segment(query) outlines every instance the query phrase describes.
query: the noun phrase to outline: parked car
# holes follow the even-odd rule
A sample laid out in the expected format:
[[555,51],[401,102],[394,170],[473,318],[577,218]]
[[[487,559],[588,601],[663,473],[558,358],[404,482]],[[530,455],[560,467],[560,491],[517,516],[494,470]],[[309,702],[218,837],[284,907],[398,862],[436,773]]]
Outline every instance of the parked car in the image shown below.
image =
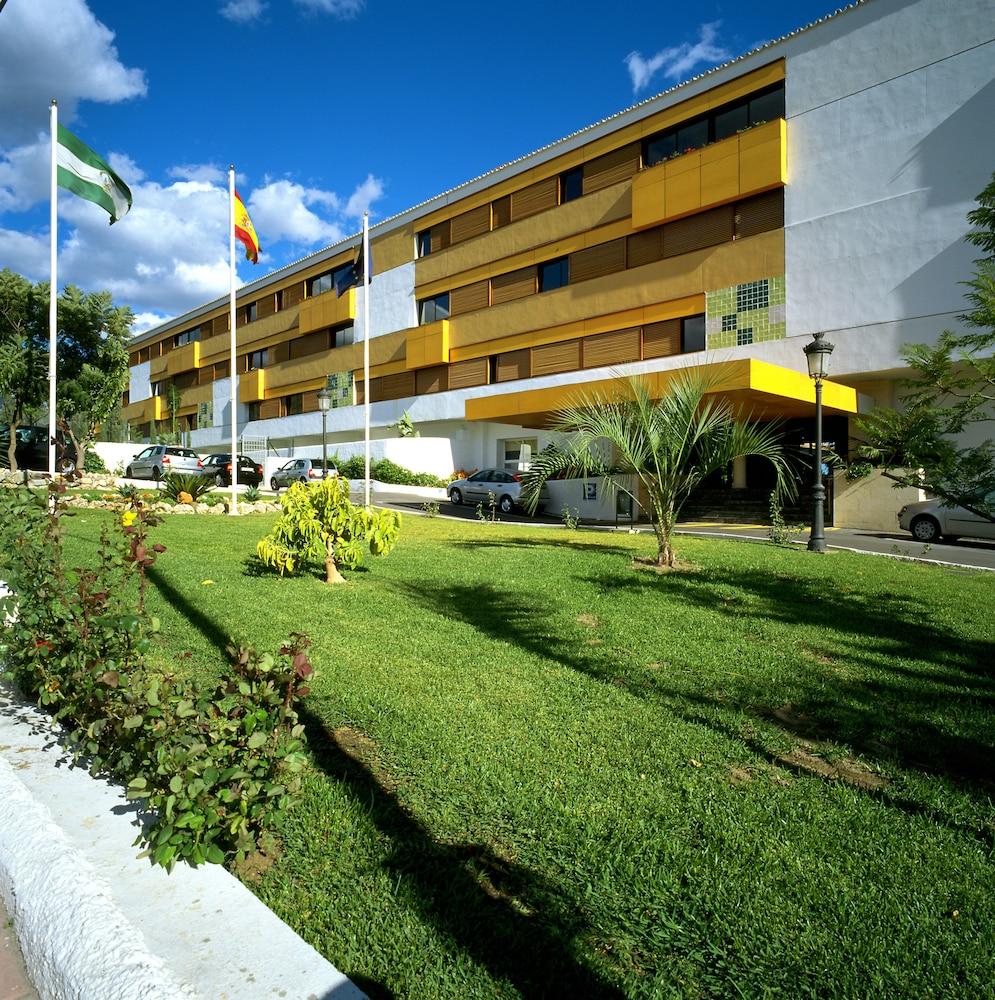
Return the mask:
[[135,455],[127,465],[125,473],[126,478],[148,478],[157,482],[168,472],[199,475],[203,473],[203,463],[199,456],[190,449],[169,445],[152,445]]
[[[271,490],[278,493],[280,488],[288,486],[294,482],[307,482],[322,478],[322,464],[320,460],[307,458],[292,458],[272,474],[270,481]],[[337,469],[329,463],[328,468],[328,476],[338,476]]]
[[[897,514],[900,528],[909,531],[916,540],[923,542],[933,542],[942,536],[945,541],[952,542],[961,536],[995,539],[995,522],[990,521],[960,506],[945,506],[942,500],[935,499],[909,504],[903,507]],[[984,499],[989,503],[995,502],[995,494],[990,494]]]
[[[22,425],[15,429],[16,446],[15,457],[19,470],[48,471],[48,453],[49,431],[48,426]],[[71,441],[62,431],[57,431],[56,440],[56,471],[65,475],[76,470],[76,453]],[[0,424],[0,467],[9,468],[8,452],[10,441],[9,424]]]
[[[452,481],[446,489],[450,502],[457,506],[465,503],[474,504],[482,502],[487,503],[489,494],[493,493],[498,509],[503,513],[510,513],[516,509],[524,509],[521,496],[521,482],[519,476],[499,469],[492,468],[479,470],[465,478]],[[541,512],[549,501],[549,494],[544,484],[541,490],[537,510]]]
[[[203,474],[214,479],[216,485],[222,487],[231,485],[231,453],[215,453],[207,456],[203,461]],[[247,456],[240,454],[238,458],[238,471],[237,480],[239,484],[257,487],[262,483],[264,476],[263,467]]]

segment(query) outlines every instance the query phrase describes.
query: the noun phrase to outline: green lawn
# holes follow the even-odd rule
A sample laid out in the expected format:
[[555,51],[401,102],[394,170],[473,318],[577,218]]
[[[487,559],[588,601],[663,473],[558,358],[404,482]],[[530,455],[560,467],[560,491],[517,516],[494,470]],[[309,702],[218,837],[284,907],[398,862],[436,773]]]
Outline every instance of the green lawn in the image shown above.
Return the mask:
[[[301,804],[283,833],[283,853],[251,886],[292,927],[375,997],[987,997],[995,991],[995,738],[995,576],[841,553],[819,558],[802,550],[708,539],[679,539],[679,554],[699,568],[663,576],[633,568],[632,557],[654,551],[652,538],[406,517],[397,550],[331,589],[313,575],[283,579],[258,571],[252,552],[273,516],[171,518],[155,534],[170,548],[157,564],[150,610],[163,620],[162,662],[188,649],[196,670],[217,671],[228,633],[271,648],[295,628],[313,636],[317,677],[306,715],[313,758]],[[89,511],[69,523],[73,554],[92,550],[101,515]]]

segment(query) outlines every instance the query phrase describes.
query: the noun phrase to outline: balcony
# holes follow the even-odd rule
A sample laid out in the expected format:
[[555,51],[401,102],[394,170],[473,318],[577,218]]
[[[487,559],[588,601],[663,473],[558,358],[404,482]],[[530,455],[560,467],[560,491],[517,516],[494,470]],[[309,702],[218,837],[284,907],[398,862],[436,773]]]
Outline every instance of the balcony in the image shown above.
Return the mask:
[[300,306],[299,331],[301,335],[324,328],[344,324],[356,319],[356,289],[352,288],[341,296],[337,296],[333,291],[325,292],[313,298],[306,299]]
[[195,341],[176,348],[165,356],[167,374],[171,376],[200,368],[201,345],[199,341]]
[[134,402],[123,409],[123,418],[130,423],[146,423],[151,421],[164,419],[166,409],[164,399],[160,396],[153,396],[146,399]]
[[412,328],[406,331],[406,368],[410,370],[449,363],[449,320],[444,319],[435,322]]
[[778,119],[643,170],[632,181],[632,229],[643,229],[784,185],[787,179],[786,148],[786,122]]
[[284,362],[271,366],[265,370],[265,389],[267,396],[284,395],[291,389],[295,391],[303,391],[324,386],[330,370],[328,351]]
[[264,369],[254,369],[248,372],[239,374],[239,402],[244,403],[255,402],[264,399],[266,384],[266,373]]

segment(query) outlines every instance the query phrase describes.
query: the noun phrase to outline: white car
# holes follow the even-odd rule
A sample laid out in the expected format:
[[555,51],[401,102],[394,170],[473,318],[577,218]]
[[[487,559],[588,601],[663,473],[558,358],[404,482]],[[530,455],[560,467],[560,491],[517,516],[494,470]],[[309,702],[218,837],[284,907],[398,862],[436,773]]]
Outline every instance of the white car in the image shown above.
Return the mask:
[[[940,498],[905,505],[897,514],[900,528],[909,531],[916,540],[923,542],[932,542],[943,536],[945,541],[951,542],[962,536],[995,540],[995,522],[986,519],[960,506],[947,506]],[[985,498],[988,503],[995,501],[995,493]]]

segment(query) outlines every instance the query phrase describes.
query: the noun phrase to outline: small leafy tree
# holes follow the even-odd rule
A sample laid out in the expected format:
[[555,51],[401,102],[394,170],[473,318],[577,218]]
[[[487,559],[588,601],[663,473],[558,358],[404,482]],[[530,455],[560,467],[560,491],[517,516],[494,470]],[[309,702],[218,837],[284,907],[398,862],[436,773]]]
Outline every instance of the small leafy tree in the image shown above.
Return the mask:
[[899,408],[876,408],[858,423],[867,440],[860,453],[880,465],[897,484],[919,488],[995,522],[995,442],[989,437],[980,443],[965,447],[960,438],[967,430],[995,422],[995,175],[978,197],[978,207],[967,214],[968,221],[975,227],[965,238],[986,254],[975,261],[976,273],[966,283],[971,309],[959,318],[972,330],[962,334],[944,330],[935,345],[906,345],[902,357],[915,374],[905,383],[907,391]]
[[400,514],[386,510],[367,510],[350,502],[348,481],[338,476],[308,483],[293,483],[281,498],[283,512],[270,534],[257,543],[257,554],[263,563],[284,572],[293,573],[301,563],[324,561],[327,583],[344,583],[339,567],[354,568],[360,564],[367,549],[375,556],[387,555],[394,548],[400,529]]
[[609,478],[616,473],[635,475],[645,493],[658,546],[656,564],[671,567],[677,563],[671,537],[680,511],[692,492],[712,473],[724,470],[736,457],[757,456],[769,459],[776,472],[778,493],[792,493],[793,481],[776,426],[737,418],[732,402],[710,393],[719,385],[719,375],[687,370],[678,373],[660,399],[651,398],[649,387],[637,379],[618,381],[613,392],[582,395],[576,404],[558,411],[553,429],[570,437],[563,446],[543,449],[523,478],[523,497],[532,511],[537,506],[541,485],[561,473],[604,476],[608,485],[624,490]]
[[171,432],[171,437],[173,442],[178,442],[179,439],[177,429],[178,411],[182,404],[182,392],[174,383],[170,383],[167,392],[167,404],[170,416]]
[[47,390],[47,353],[43,335],[47,321],[48,285],[35,286],[26,278],[8,269],[0,272],[0,422],[7,424],[8,440],[8,464],[12,471],[16,471],[16,432],[19,425],[31,419],[31,414],[43,405]]

